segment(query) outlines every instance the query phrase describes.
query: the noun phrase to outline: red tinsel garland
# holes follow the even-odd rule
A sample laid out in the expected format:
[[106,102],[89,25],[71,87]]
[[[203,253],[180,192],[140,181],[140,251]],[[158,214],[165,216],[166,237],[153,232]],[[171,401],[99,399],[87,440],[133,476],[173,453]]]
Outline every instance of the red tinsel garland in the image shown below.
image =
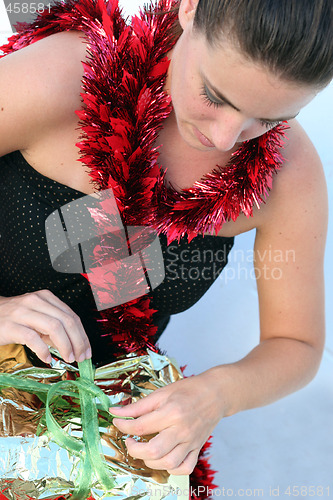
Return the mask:
[[[271,187],[273,174],[280,168],[282,161],[280,150],[284,127],[280,126],[258,138],[244,143],[234,155],[226,168],[221,169],[218,165],[190,188],[179,192],[171,185],[167,186],[164,181],[165,174],[158,164],[158,150],[153,146],[157,136],[172,108],[170,98],[163,90],[169,62],[165,56],[175,43],[172,28],[178,13],[156,15],[157,11],[169,11],[177,0],[161,0],[137,17],[133,17],[130,25],[126,24],[118,5],[118,0],[111,0],[106,3],[102,0],[69,0],[64,3],[56,2],[50,10],[46,10],[30,25],[19,24],[19,33],[12,36],[2,50],[5,55],[56,32],[70,30],[81,30],[85,35],[90,56],[84,66],[85,74],[82,82],[84,109],[77,111],[82,126],[82,139],[77,145],[80,149],[82,162],[88,167],[96,189],[101,190],[112,188],[124,226],[149,226],[167,235],[168,242],[187,236],[189,241],[199,234],[218,232],[225,221],[236,220],[241,212],[250,217],[253,213],[253,204],[260,205]],[[131,352],[141,355],[148,348],[157,351],[153,339],[157,330],[152,321],[154,310],[149,308],[150,298],[143,296],[130,302],[101,312],[101,321],[115,353],[119,358]],[[213,474],[205,457],[209,444],[202,449],[197,466],[191,475],[192,499],[207,498],[213,488]],[[204,492],[198,490],[198,486],[204,486]]]

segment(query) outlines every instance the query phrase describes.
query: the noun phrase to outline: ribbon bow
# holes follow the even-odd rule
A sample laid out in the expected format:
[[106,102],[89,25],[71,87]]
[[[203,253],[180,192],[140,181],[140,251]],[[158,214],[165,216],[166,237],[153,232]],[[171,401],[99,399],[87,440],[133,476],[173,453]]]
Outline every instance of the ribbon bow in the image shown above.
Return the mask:
[[[0,387],[12,387],[27,392],[36,394],[45,404],[46,409],[45,414],[47,428],[52,435],[52,439],[60,446],[80,458],[81,462],[78,484],[73,491],[72,500],[85,500],[89,495],[93,480],[93,475],[97,476],[101,484],[109,491],[116,485],[110,474],[110,467],[106,462],[102,450],[99,428],[96,398],[100,401],[102,409],[109,412],[110,400],[104,392],[94,384],[94,371],[91,360],[86,360],[78,364],[80,376],[76,381],[67,380],[58,382],[52,385],[25,379],[18,374],[0,374]],[[53,399],[58,395],[72,397],[78,393],[80,399],[83,440],[71,436],[60,426],[52,415],[50,406]]]

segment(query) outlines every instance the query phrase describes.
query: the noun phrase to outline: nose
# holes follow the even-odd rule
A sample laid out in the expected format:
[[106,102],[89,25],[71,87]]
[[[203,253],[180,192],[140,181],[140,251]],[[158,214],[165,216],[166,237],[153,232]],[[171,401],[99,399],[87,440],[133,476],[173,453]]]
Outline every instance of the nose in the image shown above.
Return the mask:
[[224,111],[211,123],[210,132],[210,138],[217,150],[224,151],[228,151],[232,149],[246,127],[246,119],[241,114],[234,110],[230,110],[231,112]]

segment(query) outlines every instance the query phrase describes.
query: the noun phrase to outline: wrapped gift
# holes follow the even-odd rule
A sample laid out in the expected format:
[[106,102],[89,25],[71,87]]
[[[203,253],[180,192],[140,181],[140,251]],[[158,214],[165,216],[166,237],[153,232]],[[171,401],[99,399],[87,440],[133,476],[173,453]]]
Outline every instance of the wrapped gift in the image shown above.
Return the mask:
[[[149,469],[142,460],[135,459],[128,454],[125,444],[126,437],[112,423],[113,418],[109,407],[131,403],[159,388],[180,379],[182,375],[174,361],[148,350],[146,355],[140,356],[129,355],[125,358],[94,370],[90,360],[83,361],[77,368],[54,357],[49,368],[32,366],[22,346],[6,346],[0,354],[0,413],[0,491],[4,498],[25,500],[67,498],[82,500],[88,497],[92,499],[125,498],[136,499],[143,498],[189,500],[189,476],[172,476],[167,471]],[[137,440],[148,440],[153,436],[144,436]]]

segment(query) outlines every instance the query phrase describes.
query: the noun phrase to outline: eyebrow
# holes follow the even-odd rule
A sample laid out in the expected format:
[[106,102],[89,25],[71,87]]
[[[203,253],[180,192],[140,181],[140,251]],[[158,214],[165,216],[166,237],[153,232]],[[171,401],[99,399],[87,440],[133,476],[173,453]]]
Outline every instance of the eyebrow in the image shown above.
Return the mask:
[[[224,95],[209,82],[207,78],[202,75],[201,75],[206,85],[208,85],[213,92],[215,93],[219,100],[220,100],[227,104],[234,109],[239,112],[241,112],[241,110],[227,99]],[[287,121],[296,118],[296,116],[300,113],[298,113],[294,115],[289,117],[275,118],[277,119],[267,118],[258,118],[259,121],[267,122],[272,123],[283,121]]]

